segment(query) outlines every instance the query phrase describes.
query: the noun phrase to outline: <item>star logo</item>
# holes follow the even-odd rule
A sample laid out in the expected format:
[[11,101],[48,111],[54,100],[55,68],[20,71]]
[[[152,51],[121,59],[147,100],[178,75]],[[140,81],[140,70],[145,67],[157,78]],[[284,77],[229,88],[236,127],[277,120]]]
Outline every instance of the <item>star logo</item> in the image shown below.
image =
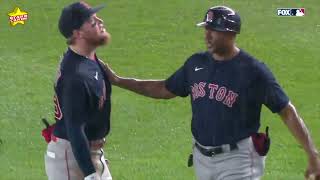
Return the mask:
[[8,13],[9,19],[11,25],[14,26],[18,24],[25,24],[25,22],[28,18],[28,13],[23,11],[18,7],[16,7],[13,11],[13,12]]

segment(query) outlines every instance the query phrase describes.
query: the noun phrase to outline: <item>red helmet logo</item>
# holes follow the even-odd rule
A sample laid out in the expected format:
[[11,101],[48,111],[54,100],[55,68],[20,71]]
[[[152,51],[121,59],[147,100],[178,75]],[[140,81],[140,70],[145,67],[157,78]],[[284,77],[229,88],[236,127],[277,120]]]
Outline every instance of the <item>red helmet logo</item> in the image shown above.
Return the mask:
[[207,15],[206,22],[212,22],[213,20],[214,15],[212,11],[208,11]]

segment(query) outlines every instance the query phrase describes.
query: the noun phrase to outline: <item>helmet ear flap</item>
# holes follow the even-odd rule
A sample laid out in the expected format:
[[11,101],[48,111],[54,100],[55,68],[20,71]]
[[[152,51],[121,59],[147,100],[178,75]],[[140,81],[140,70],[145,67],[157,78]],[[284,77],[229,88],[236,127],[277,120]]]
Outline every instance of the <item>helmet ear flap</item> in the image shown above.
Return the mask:
[[232,31],[237,33],[238,34],[240,33],[241,25],[241,23],[235,22],[236,21],[226,19],[224,22],[225,25],[223,26],[225,27],[227,31]]

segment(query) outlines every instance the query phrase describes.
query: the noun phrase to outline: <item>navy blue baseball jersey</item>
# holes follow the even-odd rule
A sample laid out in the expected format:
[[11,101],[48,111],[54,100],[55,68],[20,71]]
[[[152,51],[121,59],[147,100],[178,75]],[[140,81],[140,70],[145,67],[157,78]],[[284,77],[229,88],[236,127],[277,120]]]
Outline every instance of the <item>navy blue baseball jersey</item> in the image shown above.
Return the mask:
[[178,96],[185,97],[190,95],[192,108],[192,117],[191,128],[194,138],[201,144],[207,146],[217,146],[223,144],[234,143],[244,138],[249,137],[252,133],[257,132],[260,126],[260,115],[262,104],[266,105],[274,113],[281,111],[288,103],[289,99],[277,82],[271,71],[265,65],[241,49],[240,52],[233,58],[229,60],[221,61],[214,60],[211,54],[207,52],[197,53],[188,58],[182,67],[166,80],[166,88],[171,92]]
[[54,98],[55,106],[55,113],[56,125],[53,133],[56,137],[65,139],[70,141],[74,155],[79,165],[85,176],[95,172],[95,169],[92,163],[90,153],[88,142],[104,138],[108,133],[110,128],[111,90],[111,85],[99,61],[97,60],[91,60],[74,52],[70,49],[67,50],[61,62],[55,87],[55,94]]

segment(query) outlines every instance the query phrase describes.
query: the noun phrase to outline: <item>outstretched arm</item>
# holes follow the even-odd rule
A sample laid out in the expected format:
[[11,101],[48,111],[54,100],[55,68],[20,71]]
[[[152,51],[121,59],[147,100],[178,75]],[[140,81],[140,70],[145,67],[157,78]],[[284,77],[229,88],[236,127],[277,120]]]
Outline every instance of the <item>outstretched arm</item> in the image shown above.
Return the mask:
[[121,77],[115,74],[115,72],[106,64],[104,64],[104,67],[109,79],[112,84],[117,86],[134,92],[142,95],[145,96],[158,99],[168,99],[176,97],[176,95],[167,90],[166,86],[165,85],[165,80],[143,80],[131,78],[127,78]]
[[287,106],[281,110],[280,115],[284,122],[286,124],[290,131],[301,145],[302,145],[308,156],[309,164],[305,175],[307,179],[312,173],[315,176],[320,179],[320,161],[319,154],[312,140],[307,128],[306,127],[302,119],[298,114],[294,106],[289,102]]
[[168,99],[173,98],[176,96],[166,89],[164,80],[142,80],[130,78],[125,78],[117,76],[116,80],[113,84],[122,88],[127,89],[136,93],[149,97],[159,99]]

